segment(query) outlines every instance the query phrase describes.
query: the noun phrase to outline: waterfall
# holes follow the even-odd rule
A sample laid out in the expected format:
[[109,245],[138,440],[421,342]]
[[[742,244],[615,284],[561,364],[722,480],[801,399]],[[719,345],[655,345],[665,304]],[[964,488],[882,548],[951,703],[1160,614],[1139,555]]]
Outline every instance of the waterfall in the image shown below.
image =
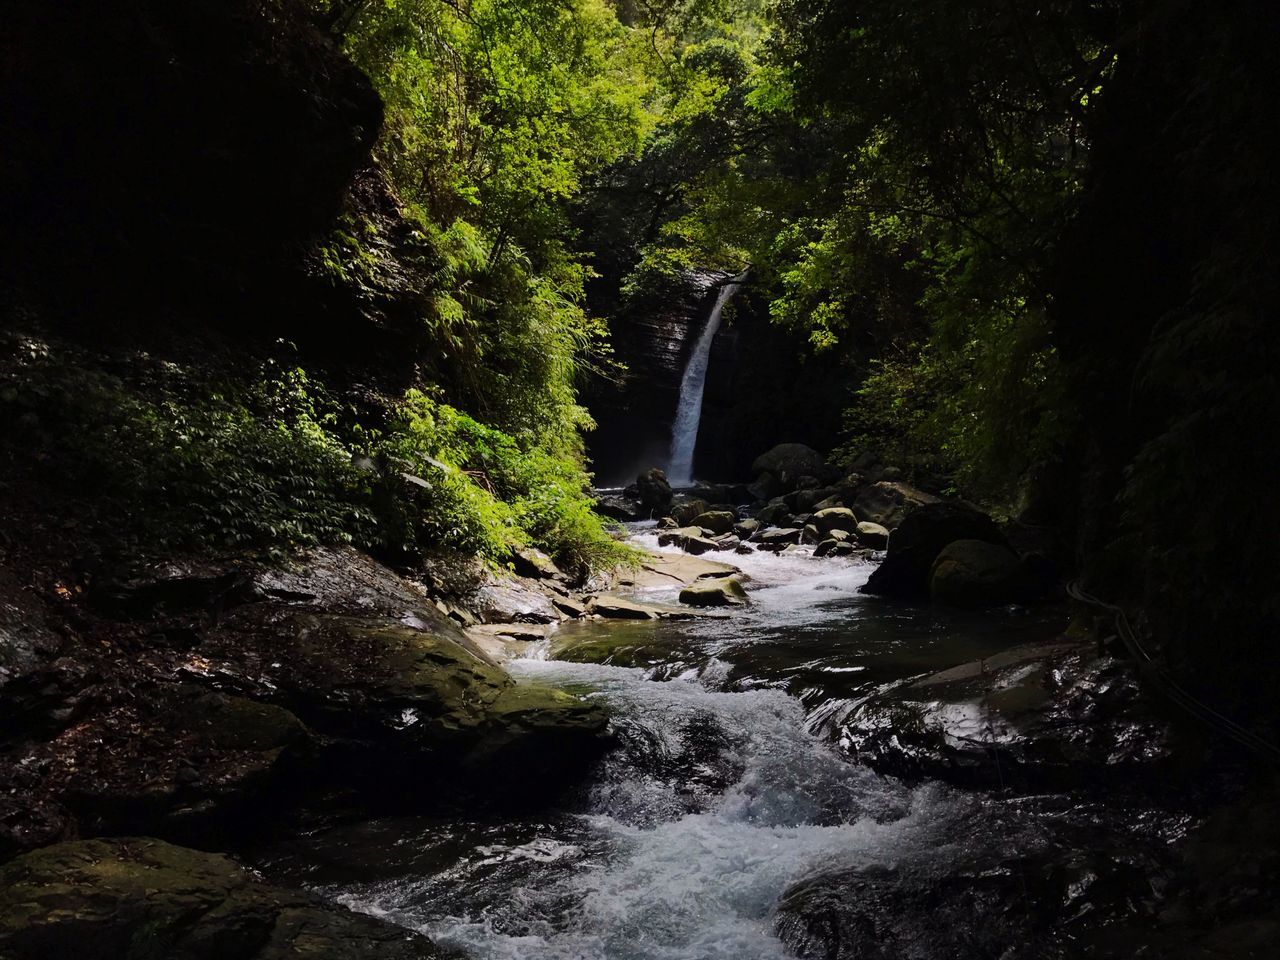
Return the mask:
[[726,283],[721,287],[706,324],[691,354],[683,374],[676,416],[673,425],[668,477],[673,484],[686,485],[691,483],[695,448],[700,424],[707,371],[711,347],[720,326],[723,309],[745,277],[745,273]]

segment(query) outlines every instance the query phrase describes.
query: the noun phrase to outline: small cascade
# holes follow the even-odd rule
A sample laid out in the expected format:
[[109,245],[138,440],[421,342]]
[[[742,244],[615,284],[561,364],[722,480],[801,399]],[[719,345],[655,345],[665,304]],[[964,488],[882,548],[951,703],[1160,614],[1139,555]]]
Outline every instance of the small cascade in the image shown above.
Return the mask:
[[745,273],[726,283],[721,287],[706,324],[696,344],[683,373],[676,416],[673,422],[668,477],[674,485],[689,485],[692,481],[693,460],[701,418],[707,371],[712,344],[719,329],[724,308],[745,278]]

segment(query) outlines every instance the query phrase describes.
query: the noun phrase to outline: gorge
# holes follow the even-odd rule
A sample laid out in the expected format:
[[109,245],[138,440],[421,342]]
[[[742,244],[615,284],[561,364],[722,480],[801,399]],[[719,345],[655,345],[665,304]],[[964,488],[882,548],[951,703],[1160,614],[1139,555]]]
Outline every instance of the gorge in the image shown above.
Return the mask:
[[133,0],[126,4],[11,4],[0,48],[0,960],[1129,960],[1268,960],[1280,951],[1280,707],[1280,504],[1267,424],[1280,423],[1275,129],[1280,13],[1265,2],[893,0]]

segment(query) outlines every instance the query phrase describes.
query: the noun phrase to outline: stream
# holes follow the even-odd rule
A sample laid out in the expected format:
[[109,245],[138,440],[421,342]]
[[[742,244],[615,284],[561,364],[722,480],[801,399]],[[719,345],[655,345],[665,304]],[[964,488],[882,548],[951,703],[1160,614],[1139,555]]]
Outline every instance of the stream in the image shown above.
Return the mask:
[[[340,902],[420,931],[476,960],[763,960],[796,956],[949,958],[957,956],[1013,956],[1001,947],[1043,935],[1060,945],[1110,910],[1140,910],[1159,872],[1158,853],[1186,828],[1186,817],[1123,799],[1008,794],[993,767],[990,790],[962,790],[931,782],[908,784],[851,763],[840,749],[841,724],[867,697],[931,672],[991,654],[1019,641],[1052,638],[1063,626],[1060,613],[1008,609],[974,614],[883,604],[856,592],[874,567],[865,561],[820,559],[794,553],[724,556],[750,576],[751,605],[725,616],[682,621],[573,623],[508,666],[519,682],[552,684],[609,702],[620,743],[582,788],[553,811],[514,817],[391,818],[331,826],[282,841],[256,858],[268,877],[309,886]],[[812,939],[815,908],[820,929],[872,924],[886,952],[827,952]],[[796,883],[816,880],[843,892],[851,876],[860,895],[819,898],[800,923],[781,906]],[[963,901],[964,950],[957,953],[953,907],[957,877],[966,898],[995,882],[999,909]],[[1037,901],[1049,876],[1063,891],[1050,910]],[[655,549],[652,530],[636,524],[636,541]],[[673,601],[675,592],[655,591],[645,599]]]

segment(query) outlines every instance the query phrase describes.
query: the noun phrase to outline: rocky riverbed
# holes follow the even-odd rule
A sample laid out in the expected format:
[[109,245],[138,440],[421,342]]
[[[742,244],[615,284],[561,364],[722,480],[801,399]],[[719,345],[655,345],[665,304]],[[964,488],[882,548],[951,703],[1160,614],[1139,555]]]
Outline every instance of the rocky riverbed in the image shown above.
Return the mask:
[[[630,525],[638,563],[590,583],[573,583],[542,555],[520,552],[506,574],[442,556],[409,579],[350,549],[316,549],[270,567],[242,558],[156,563],[83,588],[3,581],[0,645],[0,957],[239,956],[557,958],[955,958],[1138,955],[1148,944],[1173,957],[1265,957],[1280,928],[1268,891],[1280,862],[1264,839],[1275,832],[1274,796],[1265,780],[1244,793],[1240,759],[1171,716],[1085,611],[1056,596],[1035,557],[979,512],[886,480],[848,480],[731,506],[733,488],[688,490],[660,503],[663,516]],[[1003,551],[989,573],[985,547]]]

